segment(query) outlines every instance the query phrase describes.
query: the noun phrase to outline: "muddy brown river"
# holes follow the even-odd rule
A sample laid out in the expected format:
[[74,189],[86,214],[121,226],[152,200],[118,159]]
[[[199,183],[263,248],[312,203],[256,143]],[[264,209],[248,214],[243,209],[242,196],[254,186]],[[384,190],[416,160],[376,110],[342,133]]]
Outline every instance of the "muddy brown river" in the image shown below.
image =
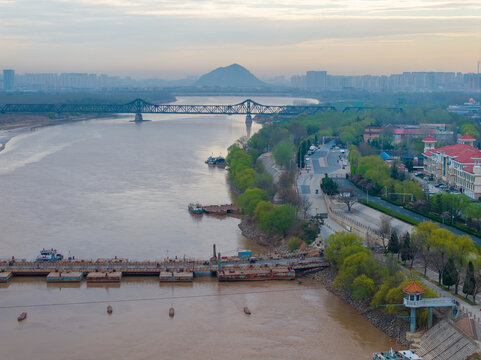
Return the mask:
[[[226,154],[226,148],[236,139],[246,134],[242,116],[189,116],[143,115],[152,122],[133,124],[123,118],[94,120],[45,128],[15,137],[0,154],[0,257],[34,258],[43,247],[55,248],[65,255],[73,255],[79,258],[121,257],[133,259],[159,259],[176,256],[209,257],[213,242],[224,255],[233,255],[238,249],[249,248],[255,252],[266,251],[242,236],[238,228],[239,219],[189,215],[187,204],[196,200],[204,204],[231,203],[225,170],[208,168],[203,162],[209,155]],[[391,345],[387,337],[340,299],[312,280],[245,283],[220,283],[208,276],[201,276],[191,284],[160,284],[156,278],[123,278],[121,285],[51,285],[41,278],[17,278],[0,287],[0,359],[24,360],[109,359],[371,359],[374,351],[387,350]],[[179,98],[180,103],[235,104],[244,99],[231,97],[203,98]],[[285,104],[303,100],[288,98],[253,98],[262,104]],[[24,311],[29,315],[23,322],[17,322],[17,315]],[[170,307],[175,307],[175,316],[171,319],[167,313]],[[252,313],[249,317],[242,310],[247,305]],[[107,305],[113,306],[113,314],[107,314]]]

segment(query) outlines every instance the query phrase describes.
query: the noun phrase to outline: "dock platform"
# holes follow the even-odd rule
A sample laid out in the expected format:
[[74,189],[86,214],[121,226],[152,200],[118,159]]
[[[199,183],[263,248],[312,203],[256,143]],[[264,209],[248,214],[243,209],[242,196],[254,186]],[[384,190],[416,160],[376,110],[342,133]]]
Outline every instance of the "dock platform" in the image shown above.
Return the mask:
[[12,277],[14,275],[10,272],[0,272],[0,283],[5,283],[9,281]]
[[122,272],[92,272],[88,274],[86,278],[87,282],[96,283],[118,283],[121,281],[122,277]]
[[68,271],[64,272],[52,272],[47,275],[46,281],[49,282],[81,282],[83,278],[83,273],[81,272],[73,272]]
[[159,276],[160,283],[161,282],[192,282],[193,280],[193,276],[194,276],[193,272],[161,272]]

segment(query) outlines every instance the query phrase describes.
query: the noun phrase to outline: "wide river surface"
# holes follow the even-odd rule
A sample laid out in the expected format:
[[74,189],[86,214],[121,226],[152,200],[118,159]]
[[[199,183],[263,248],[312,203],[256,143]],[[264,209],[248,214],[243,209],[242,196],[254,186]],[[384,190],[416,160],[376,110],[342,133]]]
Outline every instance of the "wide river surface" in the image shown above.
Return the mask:
[[[239,219],[189,215],[187,208],[188,202],[198,201],[204,204],[230,203],[232,199],[226,180],[226,171],[206,166],[203,161],[210,155],[226,154],[227,147],[246,133],[244,116],[147,115],[143,117],[153,121],[137,124],[127,121],[133,117],[98,119],[43,128],[15,137],[0,154],[0,257],[34,258],[41,248],[54,248],[78,258],[120,257],[134,259],[159,259],[167,257],[210,257],[213,243],[222,254],[231,255],[241,248],[266,251],[242,236],[238,228]],[[187,285],[162,285],[154,278],[127,278],[119,285],[47,285],[43,279],[18,278],[0,287],[0,358],[17,360],[108,359],[370,359],[372,352],[389,348],[389,339],[346,304],[314,282],[221,283],[207,276]],[[244,99],[236,97],[182,97],[177,102],[187,104],[236,104]],[[293,104],[300,99],[266,97],[253,99],[264,104]],[[19,324],[15,318],[22,310],[28,313],[27,319]],[[168,318],[168,308],[175,306],[176,317]],[[252,316],[246,316],[242,311],[244,306],[251,308]],[[115,309],[111,316],[105,310],[108,303]]]

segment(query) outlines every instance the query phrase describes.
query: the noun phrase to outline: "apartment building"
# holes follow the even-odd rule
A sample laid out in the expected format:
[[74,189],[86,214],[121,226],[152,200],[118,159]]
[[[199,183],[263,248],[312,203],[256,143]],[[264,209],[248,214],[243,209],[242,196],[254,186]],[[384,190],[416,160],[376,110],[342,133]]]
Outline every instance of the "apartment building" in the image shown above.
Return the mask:
[[424,173],[428,176],[432,176],[436,182],[445,184],[458,190],[473,199],[478,200],[481,196],[481,151],[474,147],[473,145],[476,140],[471,136],[467,134],[458,139],[458,144],[444,146],[439,148],[434,148],[437,140],[430,135],[422,140],[425,144],[424,151]]

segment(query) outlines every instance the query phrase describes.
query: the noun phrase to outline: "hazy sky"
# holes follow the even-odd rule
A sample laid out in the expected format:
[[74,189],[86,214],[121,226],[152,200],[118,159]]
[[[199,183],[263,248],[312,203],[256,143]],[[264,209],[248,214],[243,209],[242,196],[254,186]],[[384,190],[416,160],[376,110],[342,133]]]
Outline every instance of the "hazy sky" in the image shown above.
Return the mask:
[[238,62],[259,76],[302,74],[307,70],[325,70],[333,74],[386,74],[407,71],[451,71],[472,72],[476,70],[476,62],[481,59],[481,1],[442,0],[299,0],[295,1],[247,0],[47,0],[0,0],[0,68],[14,68],[18,72],[91,72],[146,77],[179,78],[189,75],[199,75],[216,67]]

